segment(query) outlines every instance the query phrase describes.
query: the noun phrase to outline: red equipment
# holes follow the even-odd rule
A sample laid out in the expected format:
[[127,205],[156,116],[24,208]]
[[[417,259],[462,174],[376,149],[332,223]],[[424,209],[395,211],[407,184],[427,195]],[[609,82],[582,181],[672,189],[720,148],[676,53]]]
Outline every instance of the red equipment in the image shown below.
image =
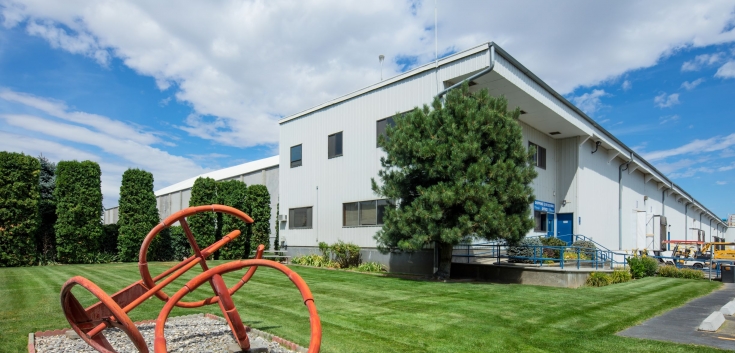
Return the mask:
[[[156,322],[154,348],[155,353],[167,352],[165,339],[163,335],[165,322],[174,306],[192,308],[217,303],[232,330],[235,340],[244,351],[250,348],[250,343],[244,326],[231,296],[250,280],[259,266],[271,267],[287,275],[300,291],[310,315],[311,333],[309,353],[319,353],[321,337],[321,324],[310,289],[300,276],[282,264],[262,259],[264,248],[262,244],[258,246],[255,259],[229,262],[211,269],[207,266],[206,258],[233,239],[241,234],[240,230],[235,230],[204,249],[200,249],[186,221],[186,217],[203,212],[219,212],[234,216],[249,224],[254,222],[248,215],[234,208],[221,205],[208,205],[187,208],[168,217],[150,231],[143,242],[139,256],[139,269],[142,279],[110,296],[88,279],[80,276],[73,277],[62,286],[61,295],[61,305],[65,315],[72,328],[84,341],[97,350],[104,353],[115,353],[114,349],[101,332],[108,327],[117,327],[127,334],[139,352],[148,353],[148,348],[142,336],[127,314],[143,302],[154,295],[166,303]],[[158,233],[176,222],[180,223],[195,254],[155,277],[151,277],[146,259],[148,248],[153,239]],[[165,287],[197,264],[201,266],[204,272],[191,280],[171,297],[162,291]],[[214,296],[197,302],[180,301],[187,294],[199,287],[205,282],[209,282],[214,292]],[[70,291],[76,285],[83,287],[99,299],[97,303],[85,309]],[[223,274],[239,270],[246,267],[250,267],[238,283],[229,289],[222,278]]]

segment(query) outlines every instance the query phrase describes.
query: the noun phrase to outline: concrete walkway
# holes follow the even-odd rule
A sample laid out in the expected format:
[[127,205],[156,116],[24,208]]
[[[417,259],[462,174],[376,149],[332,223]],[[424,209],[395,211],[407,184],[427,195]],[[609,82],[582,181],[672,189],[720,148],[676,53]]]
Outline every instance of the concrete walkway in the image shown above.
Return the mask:
[[735,298],[735,284],[724,284],[723,288],[703,297],[695,299],[680,307],[648,320],[637,326],[629,328],[617,334],[621,336],[708,346],[724,349],[735,350],[735,316],[725,316],[726,321],[717,332],[705,332],[697,330],[701,322],[714,311],[718,311],[724,305]]

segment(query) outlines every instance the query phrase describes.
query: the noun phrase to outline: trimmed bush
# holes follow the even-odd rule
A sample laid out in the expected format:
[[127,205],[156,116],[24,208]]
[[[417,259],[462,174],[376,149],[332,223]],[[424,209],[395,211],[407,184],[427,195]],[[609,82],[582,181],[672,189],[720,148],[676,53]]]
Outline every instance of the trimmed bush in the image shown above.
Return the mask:
[[624,283],[629,281],[632,279],[632,275],[628,269],[615,269],[611,275],[610,273],[611,283],[611,284]]
[[91,161],[62,161],[57,164],[56,175],[56,186],[54,192],[57,207],[56,208],[57,221],[54,228],[56,236],[57,261],[64,263],[89,263],[99,261],[99,242],[103,234],[101,218],[102,213],[101,172],[98,164]]
[[339,268],[344,268],[355,267],[359,265],[361,261],[360,254],[360,247],[354,244],[350,243],[346,243],[341,240],[334,244],[330,248],[331,252],[335,259],[335,261],[339,266]]
[[597,287],[601,287],[606,286],[612,283],[611,276],[606,273],[598,272],[592,272],[589,276],[586,281],[587,286]]
[[54,230],[54,226],[56,222],[56,203],[53,194],[55,187],[56,179],[55,177],[56,165],[41,155],[38,159],[40,163],[40,173],[39,178],[40,194],[39,205],[40,223],[37,234],[36,241],[36,250],[39,263],[43,264],[55,261],[56,257],[56,242]]
[[[119,211],[119,232],[118,243],[119,259],[124,262],[138,261],[141,246],[148,232],[160,222],[156,199],[153,189],[154,178],[150,172],[138,169],[128,169],[123,173],[120,190]],[[149,260],[165,260],[166,255],[158,252],[163,249],[158,249],[161,242],[161,236],[157,235],[149,247],[147,256]]]
[[628,263],[630,267],[630,271],[634,279],[635,278],[640,278],[654,276],[658,267],[658,261],[652,257],[644,256],[640,257],[636,256],[628,258]]
[[580,240],[580,241],[573,242],[572,247],[578,247],[583,249],[580,249],[581,254],[583,254],[589,259],[595,258],[594,257],[597,249],[595,244],[594,243],[590,241]]
[[355,268],[359,271],[366,272],[385,272],[387,271],[384,265],[381,264],[376,262],[367,262],[361,264]]
[[[562,247],[566,247],[567,243],[559,238],[553,237],[544,237],[540,239],[543,246],[547,246]],[[560,249],[543,249],[543,257],[548,258],[560,258]]]
[[704,277],[704,272],[699,270],[684,268],[679,270],[679,278],[688,279],[703,279]]
[[249,214],[255,222],[250,227],[250,241],[252,249],[256,249],[258,245],[263,244],[266,250],[270,248],[270,239],[271,229],[270,220],[271,214],[270,199],[270,195],[265,185],[250,185],[247,189],[247,202]]
[[36,246],[35,240],[39,225],[39,185],[40,163],[36,158],[19,153],[0,152],[0,267],[15,266],[29,266],[35,264]]
[[538,237],[534,237],[530,238],[527,237],[522,239],[515,244],[508,247],[509,262],[519,262],[530,263],[533,261],[525,258],[534,257],[534,249],[537,257],[542,255],[540,252],[540,248],[535,248],[535,246],[539,246],[539,247],[543,245],[541,241]]
[[[248,258],[251,251],[248,228],[247,224],[236,217],[228,215],[222,215],[221,222],[217,222],[221,227],[220,234],[225,235],[235,230],[240,230],[242,234],[221,248],[219,252],[220,258],[230,260]],[[244,212],[249,213],[246,207],[247,203],[247,194],[248,188],[246,184],[238,180],[231,180],[227,181],[222,181],[217,183],[217,193],[220,199],[219,203],[225,205],[235,208]]]
[[309,254],[311,255],[300,256],[292,258],[291,262],[294,264],[309,266],[318,267],[335,268],[339,268],[339,265],[337,263],[326,260],[321,256],[317,254]]
[[658,276],[665,277],[678,278],[679,276],[679,270],[676,266],[670,265],[666,265],[658,267],[657,272]]
[[172,226],[163,231],[168,233],[168,237],[170,238],[172,257],[173,261],[180,261],[189,257],[193,255],[193,251],[191,247],[181,226]]
[[[187,221],[199,248],[203,249],[210,245],[216,241],[217,222],[217,215],[212,212],[205,212],[193,215],[187,218]],[[195,206],[215,204],[218,202],[217,193],[217,184],[215,180],[211,178],[201,178],[197,178],[192,188],[189,206]]]
[[276,250],[280,250],[280,245],[279,232],[280,226],[279,222],[280,210],[280,203],[278,203],[276,209],[277,213],[275,219],[275,230],[274,249]]

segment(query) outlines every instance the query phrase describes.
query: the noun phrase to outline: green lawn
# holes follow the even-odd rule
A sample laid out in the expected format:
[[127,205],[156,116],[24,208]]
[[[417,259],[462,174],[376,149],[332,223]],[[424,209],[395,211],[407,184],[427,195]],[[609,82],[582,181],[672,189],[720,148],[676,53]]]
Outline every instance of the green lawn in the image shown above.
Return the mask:
[[[313,291],[323,328],[322,352],[576,352],[709,352],[715,349],[618,337],[614,333],[718,288],[719,283],[666,278],[651,278],[599,288],[564,289],[532,286],[477,283],[442,283],[410,280],[347,272],[295,267]],[[30,332],[68,327],[59,307],[58,293],[62,284],[73,275],[85,275],[110,294],[138,279],[137,264],[78,265],[0,269],[0,352],[23,352]],[[275,270],[262,268],[234,297],[243,320],[252,326],[304,345],[309,343],[308,315],[298,292],[287,278]],[[163,304],[154,298],[130,313],[135,321],[155,318]],[[215,305],[197,310],[176,309],[174,315],[206,311],[218,314],[219,308]],[[209,287],[203,286],[190,296],[202,298],[212,295]],[[152,272],[158,273],[171,264],[151,264]],[[167,292],[171,294],[184,282],[176,281]],[[241,275],[225,277],[229,285]]]

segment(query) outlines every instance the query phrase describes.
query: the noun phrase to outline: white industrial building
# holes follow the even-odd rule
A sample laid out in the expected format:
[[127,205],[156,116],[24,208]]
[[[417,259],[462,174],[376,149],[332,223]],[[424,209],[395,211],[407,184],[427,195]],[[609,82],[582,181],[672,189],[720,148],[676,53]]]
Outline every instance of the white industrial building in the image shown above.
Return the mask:
[[[355,243],[364,249],[363,260],[384,262],[392,271],[428,273],[433,257],[432,252],[379,254],[373,236],[381,227],[382,208],[387,204],[371,191],[371,178],[377,179],[381,159],[385,154],[377,145],[377,136],[382,133],[395,115],[428,104],[442,91],[467,79],[473,92],[486,88],[491,95],[505,95],[511,108],[520,107],[524,144],[538,146],[536,164],[538,175],[533,184],[536,201],[531,206],[537,226],[527,235],[552,235],[564,238],[572,234],[582,234],[611,250],[661,249],[663,240],[711,240],[715,237],[735,241],[735,228],[727,234],[727,224],[623,143],[537,77],[496,44],[487,43],[425,65],[281,120],[279,155],[203,175],[219,180],[238,179],[250,184],[265,184],[271,194],[273,211],[271,224],[275,224],[275,208],[280,199],[279,236],[291,255],[317,252],[318,242],[334,243],[339,240]],[[159,210],[164,217],[187,206],[191,187],[196,177],[156,191]],[[116,222],[116,210],[110,208],[105,215],[106,222]]]
[[[537,167],[538,175],[533,184],[537,201],[531,206],[538,224],[528,235],[548,234],[563,237],[570,234],[583,234],[611,250],[660,249],[661,241],[721,237],[726,229],[726,223],[670,180],[644,159],[555,91],[494,43],[487,43],[453,55],[280,120],[280,237],[287,242],[289,251],[311,251],[320,242],[348,241],[368,249],[377,247],[373,237],[381,225],[381,209],[384,203],[372,192],[370,180],[377,177],[383,152],[377,145],[377,138],[392,116],[430,103],[439,92],[468,78],[472,91],[487,89],[491,95],[505,95],[511,108],[520,107],[524,143],[538,145]],[[392,265],[414,260],[405,255],[403,260],[393,260],[398,254],[392,254],[391,259],[379,258]]]

